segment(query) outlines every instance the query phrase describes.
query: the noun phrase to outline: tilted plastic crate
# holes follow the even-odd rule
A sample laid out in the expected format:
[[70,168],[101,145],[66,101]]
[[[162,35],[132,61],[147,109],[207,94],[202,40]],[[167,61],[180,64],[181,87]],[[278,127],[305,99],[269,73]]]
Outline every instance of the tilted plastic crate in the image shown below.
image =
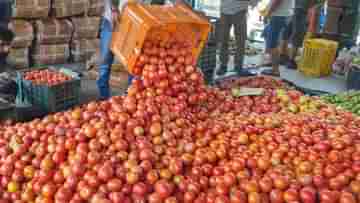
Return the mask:
[[338,46],[338,43],[334,41],[322,39],[309,39],[304,42],[304,49],[302,59],[299,65],[299,69],[304,75],[312,77],[318,77],[327,76],[331,74],[331,67],[335,59]]
[[137,59],[141,52],[145,40],[150,39],[158,39],[165,40],[173,38],[177,36],[185,36],[187,40],[191,40],[193,47],[193,56],[197,59],[208,38],[211,26],[207,19],[197,14],[186,6],[181,4],[170,6],[145,5],[143,4],[130,2],[125,8],[114,31],[112,39],[111,48],[115,56],[119,58],[120,60],[130,73],[133,73],[133,69]]
[[[51,86],[34,84],[32,81],[26,80],[24,78],[24,74],[28,71],[19,71],[17,76],[18,92],[17,99],[26,102],[28,102],[34,105],[38,106],[48,113],[52,113],[62,111],[72,107],[80,103],[81,83],[81,79],[73,77],[73,79],[65,82],[61,84]],[[68,74],[67,72],[63,74]]]

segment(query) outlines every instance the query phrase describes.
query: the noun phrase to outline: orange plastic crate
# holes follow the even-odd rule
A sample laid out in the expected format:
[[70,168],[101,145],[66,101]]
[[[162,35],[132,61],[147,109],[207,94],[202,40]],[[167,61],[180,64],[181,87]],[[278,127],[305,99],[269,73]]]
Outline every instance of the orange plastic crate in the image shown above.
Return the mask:
[[122,15],[119,19],[119,23],[116,27],[113,34],[111,46],[111,49],[114,54],[123,64],[129,72],[133,74],[133,69],[138,57],[140,54],[145,40],[170,40],[176,37],[182,38],[186,37],[186,40],[190,40],[193,45],[193,56],[197,59],[208,38],[208,35],[211,29],[211,25],[205,17],[200,16],[184,5],[166,6],[147,5],[136,3],[129,3],[124,10]]

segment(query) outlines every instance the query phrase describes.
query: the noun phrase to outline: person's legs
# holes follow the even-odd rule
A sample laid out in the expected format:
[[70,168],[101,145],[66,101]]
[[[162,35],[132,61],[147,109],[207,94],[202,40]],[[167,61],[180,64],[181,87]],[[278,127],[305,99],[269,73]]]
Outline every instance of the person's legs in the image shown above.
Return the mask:
[[280,59],[280,54],[278,46],[279,46],[279,41],[281,33],[281,31],[285,28],[287,19],[286,17],[274,16],[270,18],[270,25],[267,43],[267,48],[269,48],[271,53],[272,63],[272,74],[279,76],[280,74],[279,68],[280,62],[279,57]]
[[107,20],[103,20],[101,27],[100,40],[101,63],[99,67],[99,77],[97,83],[99,90],[101,99],[106,99],[110,97],[110,87],[109,83],[111,71],[111,67],[113,63],[114,57],[110,49],[110,46],[112,34],[112,28],[111,23]]
[[220,67],[217,72],[217,75],[222,75],[226,73],[227,69],[228,61],[229,57],[229,53],[228,46],[230,35],[230,30],[232,25],[230,20],[230,16],[225,14],[221,14],[220,25],[220,41],[221,45],[220,62]]
[[268,43],[267,44],[268,37],[270,30],[270,26],[268,22],[267,22],[265,26],[263,31],[262,36],[264,38],[265,46],[264,54],[263,58],[263,62],[262,63],[258,65],[258,67],[265,66],[270,66],[272,65],[271,60],[270,53],[271,53],[270,49],[266,46]]
[[235,29],[236,51],[235,56],[235,60],[234,62],[236,71],[237,71],[243,67],[245,53],[247,36],[247,10],[244,10],[233,16],[231,20],[234,25]]
[[292,45],[290,50],[289,61],[287,65],[288,68],[293,69],[297,69],[297,65],[295,59],[297,55],[299,48],[302,46],[306,32],[306,27],[307,29],[306,22],[306,15],[307,17],[306,11],[298,9],[296,9],[295,12],[293,19],[293,25],[292,25],[294,32],[292,33],[291,40],[291,45]]
[[234,63],[235,67],[235,71],[237,72],[238,76],[251,76],[255,74],[249,72],[247,69],[243,69],[245,54],[246,47],[247,33],[247,10],[243,10],[233,16],[231,20],[234,25],[236,45],[236,50]]
[[294,17],[295,16],[291,17],[290,23],[286,27],[282,33],[281,31],[281,37],[279,49],[280,57],[280,64],[283,65],[287,64],[289,60],[289,41],[294,31],[293,27],[294,23]]

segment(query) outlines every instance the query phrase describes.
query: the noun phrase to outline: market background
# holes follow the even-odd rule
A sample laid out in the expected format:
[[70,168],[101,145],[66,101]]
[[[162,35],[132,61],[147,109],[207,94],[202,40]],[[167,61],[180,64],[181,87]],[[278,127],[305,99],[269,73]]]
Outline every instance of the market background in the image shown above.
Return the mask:
[[[62,68],[69,68],[78,72],[84,75],[82,88],[83,98],[84,102],[97,98],[97,90],[95,81],[97,77],[97,66],[99,62],[99,36],[100,22],[103,9],[103,1],[91,0],[66,0],[68,1],[56,0],[52,1],[48,0],[17,1],[12,5],[13,15],[9,27],[17,34],[8,61],[11,65],[13,70],[22,70],[31,67],[52,66]],[[218,41],[216,37],[219,15],[220,1],[199,0],[197,1],[189,1],[195,10],[205,13],[209,17],[214,29],[199,61],[199,65],[202,69],[205,75],[213,76],[214,70],[217,66],[218,48]],[[333,93],[341,92],[347,89],[344,75],[338,75],[334,74],[324,77],[308,77],[297,71],[291,70],[281,67],[281,73],[283,78],[297,85],[326,92]],[[252,67],[263,62],[263,53],[264,45],[261,33],[264,27],[263,22],[260,21],[260,16],[257,8],[251,8],[248,14],[248,32],[247,55],[245,58],[245,66]],[[117,61],[112,69],[111,84],[113,93],[117,95],[123,93],[127,85],[127,73],[123,68],[121,64]],[[230,70],[233,68],[233,64],[232,57],[230,57]],[[234,73],[230,72],[227,76],[231,76]],[[150,3],[150,1],[145,1],[145,3]]]
[[[175,202],[247,202],[251,203],[278,202],[327,202],[356,203],[360,201],[360,118],[360,91],[336,95],[307,90],[285,79],[264,76],[216,78],[215,82],[209,84],[208,78],[217,66],[216,19],[210,21],[215,25],[209,36],[210,25],[207,20],[197,15],[186,15],[194,11],[184,5],[162,8],[135,4],[129,5],[123,14],[120,24],[115,30],[111,48],[116,55],[121,57],[127,68],[115,65],[117,74],[129,72],[136,76],[126,94],[99,101],[94,97],[91,102],[81,105],[88,97],[82,94],[96,91],[90,72],[95,74],[98,63],[97,51],[81,59],[73,44],[80,40],[97,40],[95,32],[83,31],[79,25],[88,24],[85,29],[93,29],[95,20],[87,21],[88,10],[78,14],[82,8],[71,5],[71,12],[65,12],[56,4],[51,6],[57,16],[39,21],[27,20],[33,27],[33,39],[18,41],[19,47],[29,48],[29,69],[17,69],[16,80],[18,91],[13,120],[0,121],[0,201],[5,203],[16,202],[91,202],[111,203],[138,202],[164,203]],[[312,38],[306,41],[300,72],[310,78],[323,78],[332,74],[330,62],[334,61],[338,44],[333,41]],[[255,49],[249,46],[248,55],[254,55],[254,60],[259,60]],[[37,106],[46,111],[44,115],[35,115]],[[262,44],[258,40],[250,39],[249,45]],[[348,55],[342,48],[340,56]],[[69,38],[68,30],[74,30]],[[112,88],[120,91],[121,86]],[[133,51],[140,50],[139,55]],[[1,110],[0,117],[5,115]]]

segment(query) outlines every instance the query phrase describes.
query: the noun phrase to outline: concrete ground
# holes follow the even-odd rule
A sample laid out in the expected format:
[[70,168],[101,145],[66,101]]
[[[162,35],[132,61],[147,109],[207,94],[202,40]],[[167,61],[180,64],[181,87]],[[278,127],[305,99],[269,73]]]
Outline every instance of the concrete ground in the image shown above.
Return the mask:
[[[310,89],[323,91],[331,93],[336,93],[346,91],[346,81],[344,77],[340,77],[335,75],[333,75],[326,77],[316,78],[308,77],[296,70],[287,69],[285,66],[281,66],[280,69],[281,74],[281,78],[285,79],[293,83],[298,86]],[[245,63],[256,64],[261,64],[262,57],[263,56],[260,55],[256,56],[248,57]]]

